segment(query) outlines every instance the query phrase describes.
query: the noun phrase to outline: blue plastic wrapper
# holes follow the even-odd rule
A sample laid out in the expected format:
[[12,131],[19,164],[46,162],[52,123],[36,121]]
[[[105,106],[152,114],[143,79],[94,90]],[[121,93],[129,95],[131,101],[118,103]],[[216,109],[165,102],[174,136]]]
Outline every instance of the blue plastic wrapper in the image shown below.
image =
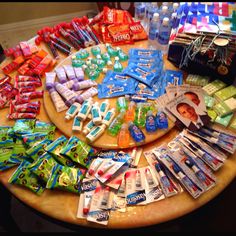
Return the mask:
[[155,58],[161,59],[162,57],[162,52],[159,50],[142,49],[138,48],[133,48],[129,50],[129,58],[135,57],[150,58],[157,57]]
[[167,86],[171,84],[176,86],[177,85],[182,85],[183,83],[183,72],[181,71],[170,70],[166,70],[165,72],[165,76],[164,80],[165,80]]
[[128,75],[134,78],[140,82],[141,82],[151,87],[152,87],[153,83],[155,82],[156,74],[150,71],[146,68],[142,67],[138,67],[136,64],[132,63],[130,63],[124,70],[123,72],[127,75]]
[[141,96],[148,99],[153,99],[153,100],[160,96],[159,93],[159,88],[154,84],[151,89],[149,86],[148,86],[142,83],[139,83],[136,88],[135,93],[136,91],[136,95]]
[[129,79],[125,80],[110,80],[105,83],[101,84],[98,84],[98,97],[99,99],[104,98],[108,98],[121,96],[133,94],[135,93],[135,87],[137,86],[137,82],[133,79]]

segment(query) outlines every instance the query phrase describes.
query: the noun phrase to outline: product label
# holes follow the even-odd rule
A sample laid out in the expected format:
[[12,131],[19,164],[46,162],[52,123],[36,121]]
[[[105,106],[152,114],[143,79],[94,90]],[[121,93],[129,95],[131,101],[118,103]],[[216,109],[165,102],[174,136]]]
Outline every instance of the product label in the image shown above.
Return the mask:
[[90,135],[95,136],[96,136],[101,129],[99,128],[101,127],[96,127],[90,134]]
[[84,104],[86,105],[83,105],[80,111],[80,113],[85,115],[87,113],[89,105],[88,107],[88,104]]
[[168,31],[164,32],[166,31],[159,33],[159,35],[158,40],[160,44],[164,45],[168,45],[169,39],[169,32]]
[[111,112],[107,112],[106,117],[105,115],[104,120],[109,121],[111,118],[113,113]]
[[92,110],[92,114],[93,118],[98,118],[99,117],[99,113],[97,108],[93,108]]

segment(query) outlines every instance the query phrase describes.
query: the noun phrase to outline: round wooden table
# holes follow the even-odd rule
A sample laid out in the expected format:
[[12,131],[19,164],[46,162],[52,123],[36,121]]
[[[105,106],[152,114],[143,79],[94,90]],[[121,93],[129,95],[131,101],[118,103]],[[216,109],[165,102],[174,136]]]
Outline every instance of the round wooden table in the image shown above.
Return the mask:
[[[75,194],[58,190],[45,190],[41,196],[37,195],[24,187],[8,183],[8,180],[17,167],[14,167],[0,173],[0,182],[16,197],[29,206],[42,213],[50,217],[69,223],[88,227],[109,228],[117,229],[142,227],[161,223],[175,219],[193,211],[210,201],[225,189],[235,177],[236,171],[236,154],[230,156],[225,162],[222,168],[215,173],[217,180],[216,186],[200,196],[200,198],[194,199],[185,191],[172,197],[168,198],[143,206],[136,206],[128,207],[126,212],[122,213],[117,211],[111,212],[108,225],[104,226],[89,222],[85,219],[79,219],[76,217],[79,200],[79,196]],[[151,149],[173,139],[179,132],[174,126],[171,130],[156,140],[149,143],[143,146],[143,152]],[[0,125],[14,125],[15,121],[9,120],[6,117],[8,113],[8,108],[0,109]],[[42,104],[40,114],[36,117],[40,120],[47,122],[51,121],[47,113],[44,105]],[[143,41],[130,46],[133,47],[146,47],[147,41]],[[177,69],[170,63],[164,57],[166,69]],[[139,167],[146,166],[147,164],[145,157],[142,155],[140,160]],[[57,138],[64,133],[57,129],[55,138]],[[5,60],[1,65],[1,67],[9,62],[9,60]],[[127,45],[121,48],[128,48]],[[64,60],[63,56],[60,60]],[[43,99],[40,100],[43,104]]]

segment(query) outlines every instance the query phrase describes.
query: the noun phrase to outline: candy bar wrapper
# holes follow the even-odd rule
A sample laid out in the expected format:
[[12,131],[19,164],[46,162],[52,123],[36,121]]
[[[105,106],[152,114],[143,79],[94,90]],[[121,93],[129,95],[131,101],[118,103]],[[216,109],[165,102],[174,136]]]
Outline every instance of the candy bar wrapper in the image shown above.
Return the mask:
[[58,163],[55,160],[49,153],[45,152],[41,155],[37,155],[39,156],[37,160],[36,158],[35,161],[29,166],[29,170],[33,172],[36,175],[46,184],[50,177],[51,176],[53,167]]
[[0,148],[0,172],[10,168],[16,165],[17,164],[11,163],[8,162],[8,161],[10,158],[12,154],[13,149],[11,148]]
[[84,176],[80,170],[81,169],[65,166],[63,166],[59,164],[57,164],[53,166],[52,173],[50,176],[50,177],[47,182],[46,188],[51,189],[58,189],[71,192],[78,194],[82,193],[81,192],[81,183]]
[[108,26],[108,30],[111,36],[112,40],[112,44],[115,45],[132,44],[134,43],[132,39],[132,34],[131,36],[129,25],[127,24],[123,24],[117,25],[117,24],[115,25],[110,25]]
[[47,133],[47,138],[50,140],[54,140],[55,133],[56,127],[53,123],[47,123],[42,121],[36,120],[34,131],[35,132]]
[[98,180],[94,178],[92,179],[88,179],[84,178],[82,182],[82,192],[80,195],[78,207],[77,212],[77,218],[81,218],[83,219],[87,218],[88,214],[90,210],[91,202],[95,189],[96,189]]
[[45,189],[45,185],[42,183],[41,182],[36,175],[29,170],[28,167],[31,164],[25,160],[24,160],[12,175],[8,181],[8,182],[12,184],[16,184],[24,186],[38,195],[41,195]]
[[34,119],[18,119],[15,123],[13,127],[13,130],[16,135],[20,135],[30,133],[32,133],[34,129],[36,120]]
[[22,135],[21,138],[25,146],[28,148],[38,144],[38,143],[47,138],[47,134],[46,133],[42,133],[38,132],[37,133],[33,133],[25,134]]
[[45,139],[45,140],[42,141],[37,143],[38,144],[34,145],[28,149],[26,150],[26,154],[35,161],[46,152],[45,150],[46,146],[50,144],[51,143],[53,142],[50,140]]
[[8,126],[0,126],[0,148],[10,148],[14,146],[14,145],[13,136],[12,138],[9,134],[10,130],[12,127]]
[[24,42],[20,42],[19,44],[24,56],[26,59],[31,57],[32,56],[32,52],[31,52],[29,44],[25,41]]
[[75,163],[71,160],[60,154],[60,153],[62,149],[66,144],[68,141],[68,139],[64,136],[62,135],[52,143],[45,148],[45,150],[53,156],[57,161],[63,165],[71,167],[75,166]]
[[[74,136],[73,135],[65,146],[64,146],[60,152],[60,154],[70,159],[74,162],[77,163],[86,168],[88,168],[92,160],[90,156],[88,155],[92,152],[92,148],[84,142],[80,140]],[[73,139],[72,143],[70,140]]]
[[133,22],[129,24],[129,27],[132,35],[132,39],[135,41],[144,40],[148,38],[148,36],[145,30],[140,22]]

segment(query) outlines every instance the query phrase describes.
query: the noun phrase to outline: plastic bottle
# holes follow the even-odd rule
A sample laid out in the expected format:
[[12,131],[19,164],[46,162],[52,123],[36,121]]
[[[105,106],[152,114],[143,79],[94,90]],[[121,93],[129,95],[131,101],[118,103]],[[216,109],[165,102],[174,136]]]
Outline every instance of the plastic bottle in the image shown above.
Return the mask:
[[149,2],[145,2],[145,12],[144,25],[143,26],[146,32],[150,31],[149,30],[149,12],[151,3]]
[[157,128],[162,129],[167,129],[168,127],[168,119],[165,113],[161,110],[156,114],[156,122]]
[[119,113],[122,109],[127,110],[128,108],[128,103],[127,99],[123,96],[124,97],[120,97],[117,99],[116,106]]
[[169,19],[170,18],[166,17],[164,18],[159,30],[158,39],[158,43],[159,43],[161,48],[160,48],[163,52],[163,54],[166,54],[168,50],[168,46],[170,34],[171,32],[171,28],[170,24]]
[[173,12],[171,15],[170,25],[171,29],[174,28],[178,27],[176,26],[177,18],[177,12]]
[[122,124],[122,125],[117,137],[117,143],[120,149],[121,148],[127,148],[129,147],[130,139],[130,134],[128,129],[128,125],[126,123]]
[[78,60],[74,54],[71,58],[72,60],[72,66],[75,67],[82,67],[85,63],[83,60],[79,59]]
[[72,129],[74,131],[81,131],[83,126],[83,121],[82,121],[77,117],[75,117],[73,122]]
[[134,124],[140,127],[144,127],[146,122],[146,114],[147,112],[143,104],[142,103],[138,103],[135,111],[135,115]]
[[92,106],[91,110],[93,123],[96,125],[100,125],[102,122],[102,118],[98,104],[98,102],[95,102]]
[[131,101],[128,106],[128,108],[125,115],[125,120],[126,122],[133,121],[134,121],[135,115],[135,107],[136,105],[134,101]]
[[101,70],[106,66],[106,62],[101,58],[101,55],[97,55],[97,63],[99,70]]
[[120,47],[117,47],[116,49],[118,52],[118,56],[121,62],[122,61],[127,61],[129,57],[128,56],[127,54],[122,51]]
[[102,122],[104,124],[107,126],[109,126],[114,118],[115,116],[115,109],[113,108],[109,110],[108,110],[103,119]]
[[146,6],[144,2],[135,2],[134,5],[135,10],[134,17],[136,21],[140,21],[142,25],[144,24],[145,14],[145,12]]
[[168,10],[168,6],[163,6],[160,11],[159,13],[160,15],[160,23],[162,23],[164,18],[167,17],[169,18],[170,16],[170,14]]
[[153,17],[150,23],[148,39],[148,43],[150,48],[157,49],[157,40],[160,26],[160,22],[159,15],[158,13],[154,13]]
[[[154,13],[157,13],[158,11],[158,7],[157,2],[151,2],[151,3],[148,7],[148,27],[149,25],[150,27],[150,23],[153,17]],[[149,31],[149,27],[148,28]]]
[[116,136],[118,133],[120,129],[124,119],[125,111],[123,108],[121,111],[115,119],[113,119],[113,120],[108,128],[108,134],[113,135],[111,136]]
[[151,133],[157,131],[156,119],[151,110],[150,109],[147,113],[146,118],[146,122],[145,127],[147,132]]
[[101,54],[101,50],[99,46],[95,46],[91,48],[91,53],[95,56],[100,55]]
[[110,104],[108,100],[109,99],[105,99],[100,105],[100,112],[102,117],[104,117],[107,112],[109,108]]
[[110,57],[114,57],[118,55],[116,50],[108,43],[105,44],[106,46],[107,51],[110,56]]
[[87,123],[85,127],[84,126],[82,133],[83,131],[83,134],[87,135],[95,126],[95,125],[92,120],[91,121]]
[[174,13],[172,12],[177,12],[177,10],[179,7],[179,3],[175,2],[174,4],[173,2],[172,8],[171,10],[173,10],[170,12]]
[[102,125],[96,126],[91,130],[89,134],[88,133],[86,137],[89,142],[93,142],[103,134],[105,130],[106,127],[103,123]]
[[132,122],[129,122],[128,127],[128,128],[130,132],[131,137],[133,138],[136,143],[141,143],[145,141],[145,136],[140,128]]
[[67,111],[65,115],[65,119],[68,120],[72,119],[76,114],[81,107],[81,104],[76,102],[74,102]]
[[121,63],[119,62],[119,58],[117,55],[115,58],[114,67],[113,65],[113,70],[116,72],[122,72],[123,71],[123,67]]
[[78,118],[83,121],[84,120],[86,119],[92,107],[92,99],[90,98],[86,100],[85,100],[82,105],[77,115]]

